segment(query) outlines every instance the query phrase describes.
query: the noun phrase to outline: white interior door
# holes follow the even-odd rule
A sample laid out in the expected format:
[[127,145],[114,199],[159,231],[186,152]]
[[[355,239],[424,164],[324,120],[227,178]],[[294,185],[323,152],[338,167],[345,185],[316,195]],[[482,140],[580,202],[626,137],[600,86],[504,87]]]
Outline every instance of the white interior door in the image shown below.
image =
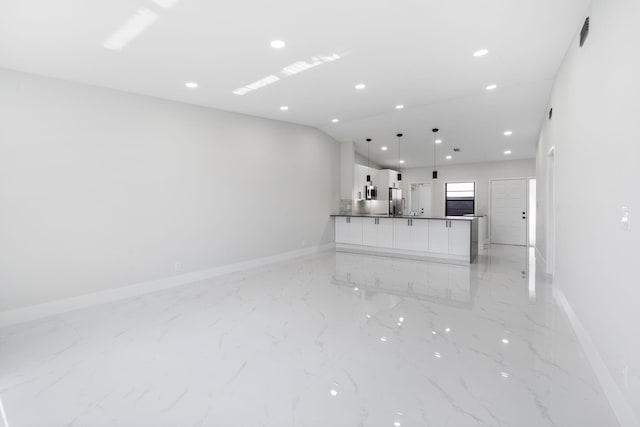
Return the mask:
[[415,184],[411,184],[411,211],[414,211],[421,215],[427,216],[431,216],[432,194],[432,185],[425,183],[419,183]]
[[496,180],[491,182],[491,212],[490,217],[491,243],[515,245],[521,245],[523,246],[527,244],[527,179],[514,179],[512,180]]

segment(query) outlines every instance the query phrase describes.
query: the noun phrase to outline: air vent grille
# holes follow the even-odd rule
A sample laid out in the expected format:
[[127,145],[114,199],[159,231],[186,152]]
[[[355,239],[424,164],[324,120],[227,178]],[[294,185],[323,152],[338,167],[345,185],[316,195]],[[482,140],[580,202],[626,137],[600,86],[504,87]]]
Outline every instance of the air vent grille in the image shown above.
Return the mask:
[[590,19],[591,18],[587,17],[584,23],[580,33],[580,39],[579,46],[582,47],[586,41],[588,37],[589,33]]

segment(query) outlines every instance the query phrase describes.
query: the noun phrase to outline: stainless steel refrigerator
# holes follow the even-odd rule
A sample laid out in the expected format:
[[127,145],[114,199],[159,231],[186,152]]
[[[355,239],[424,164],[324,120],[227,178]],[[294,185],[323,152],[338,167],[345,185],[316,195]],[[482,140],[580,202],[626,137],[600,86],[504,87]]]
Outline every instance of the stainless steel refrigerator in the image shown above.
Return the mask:
[[389,215],[403,215],[404,201],[402,197],[402,193],[401,189],[397,188],[389,188]]

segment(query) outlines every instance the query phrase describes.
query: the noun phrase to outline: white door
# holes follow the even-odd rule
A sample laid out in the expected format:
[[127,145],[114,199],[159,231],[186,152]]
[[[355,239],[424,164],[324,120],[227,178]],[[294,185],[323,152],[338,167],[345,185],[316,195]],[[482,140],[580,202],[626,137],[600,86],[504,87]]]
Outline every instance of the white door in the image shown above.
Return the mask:
[[491,243],[515,245],[526,245],[527,241],[527,179],[513,179],[511,180],[494,180],[491,184],[491,212],[490,217]]
[[411,211],[418,212],[419,215],[423,215],[428,217],[431,216],[432,188],[432,184],[422,183],[416,184],[411,184]]

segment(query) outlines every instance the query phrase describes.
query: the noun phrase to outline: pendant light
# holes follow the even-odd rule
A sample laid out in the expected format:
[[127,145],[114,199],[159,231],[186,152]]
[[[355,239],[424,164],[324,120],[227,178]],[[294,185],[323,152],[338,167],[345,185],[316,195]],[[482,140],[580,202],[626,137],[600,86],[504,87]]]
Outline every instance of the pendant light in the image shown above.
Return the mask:
[[437,181],[438,177],[438,173],[436,169],[436,148],[437,144],[436,143],[438,128],[437,128],[432,129],[432,130],[434,138],[434,142],[433,146],[434,152],[434,165],[432,173],[432,179]]
[[372,139],[370,138],[366,138],[367,144],[367,171],[366,182],[371,188],[373,185],[370,173],[370,143]]
[[[400,133],[397,134],[398,140],[398,165],[400,165],[401,155],[401,145],[400,138],[404,135]],[[397,180],[398,182],[402,181],[402,176],[400,166],[398,166],[398,169],[399,171],[397,175]]]

